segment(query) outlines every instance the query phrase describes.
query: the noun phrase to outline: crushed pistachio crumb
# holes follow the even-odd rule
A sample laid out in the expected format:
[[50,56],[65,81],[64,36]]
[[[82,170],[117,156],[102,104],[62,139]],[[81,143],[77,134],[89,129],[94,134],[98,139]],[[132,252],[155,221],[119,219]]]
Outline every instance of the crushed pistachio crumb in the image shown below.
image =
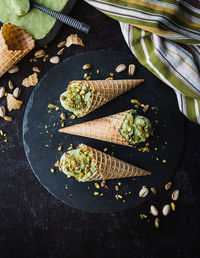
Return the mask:
[[94,192],[94,195],[99,195],[99,192]]
[[75,119],[77,117],[75,115],[71,115],[70,118],[71,119]]
[[73,144],[69,144],[71,145],[69,146],[68,150],[72,150],[73,148]]
[[142,220],[147,218],[147,215],[145,214],[140,213],[142,214],[139,215]]
[[131,103],[135,104],[140,105],[139,101],[136,99],[131,99]]
[[174,212],[175,210],[175,203],[173,202],[171,202],[171,207]]
[[106,148],[104,148],[104,152],[107,152],[108,149]]
[[62,150],[62,146],[61,144],[58,148],[58,151],[61,151]]
[[51,168],[51,172],[54,173],[55,171],[55,169]]
[[119,186],[117,184],[115,187],[116,192],[117,191],[119,190]]
[[60,116],[61,119],[64,120],[66,119],[66,114],[65,113],[61,113]]
[[95,183],[95,187],[99,189],[100,187],[98,183],[96,181]]
[[164,160],[163,158],[162,163],[166,163],[167,162],[165,158]]
[[57,109],[55,108],[59,109],[56,105],[49,103],[48,106],[48,108],[53,109]]

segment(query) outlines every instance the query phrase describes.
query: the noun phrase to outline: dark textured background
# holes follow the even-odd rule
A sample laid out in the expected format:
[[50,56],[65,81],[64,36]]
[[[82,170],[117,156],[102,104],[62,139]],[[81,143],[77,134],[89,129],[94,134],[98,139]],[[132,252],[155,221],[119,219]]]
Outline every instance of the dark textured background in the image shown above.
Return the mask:
[[[22,122],[25,105],[33,89],[23,89],[22,98],[25,102],[20,111],[12,111],[11,115],[15,118],[12,123],[0,120],[0,128],[7,132],[8,138],[8,143],[0,142],[0,258],[11,257],[75,257],[92,258],[105,257],[145,257],[149,258],[162,257],[199,257],[199,251],[200,222],[199,218],[200,212],[200,127],[186,120],[186,139],[184,152],[178,173],[173,178],[173,189],[177,188],[181,191],[179,199],[176,204],[176,211],[167,217],[160,216],[160,229],[154,228],[151,216],[149,222],[140,220],[139,213],[148,213],[150,203],[154,203],[160,208],[169,201],[169,193],[164,190],[155,196],[155,198],[138,209],[112,214],[92,214],[71,208],[57,200],[42,187],[31,171],[25,157],[22,142]],[[81,1],[78,2],[70,15],[92,25],[92,29],[89,35],[78,33],[87,46],[83,49],[75,46],[70,47],[62,57],[62,59],[84,51],[99,49],[107,49],[118,50],[130,53],[121,33],[118,23],[105,16]],[[29,61],[33,54],[31,53],[19,63],[20,72],[13,76],[6,74],[0,80],[0,86],[6,86],[8,80],[12,79],[15,85],[20,85],[23,78],[30,74],[33,66]],[[48,47],[47,51],[51,56],[57,53],[57,44],[75,31],[67,26],[63,26],[58,36]],[[40,79],[53,65],[49,63],[39,62],[35,64],[42,69]],[[5,102],[1,100],[0,105]]]

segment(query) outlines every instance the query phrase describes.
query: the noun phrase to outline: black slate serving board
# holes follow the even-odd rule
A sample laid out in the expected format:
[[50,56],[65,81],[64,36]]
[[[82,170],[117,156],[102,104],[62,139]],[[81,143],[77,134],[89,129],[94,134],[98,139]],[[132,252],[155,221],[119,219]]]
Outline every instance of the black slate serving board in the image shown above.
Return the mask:
[[[58,130],[61,126],[60,113],[65,111],[59,103],[59,96],[65,89],[71,80],[82,79],[85,72],[81,69],[83,64],[88,63],[92,63],[92,79],[104,79],[110,76],[109,73],[114,72],[117,65],[123,63],[127,65],[137,62],[133,56],[123,53],[112,51],[93,51],[73,56],[65,60],[47,73],[36,87],[30,98],[25,112],[23,126],[23,136],[24,146],[27,158],[32,169],[38,179],[51,194],[70,206],[92,212],[114,212],[124,210],[132,207],[136,207],[152,197],[150,193],[147,198],[139,198],[138,193],[142,186],[152,187],[153,186],[160,190],[176,170],[181,157],[184,145],[184,119],[178,108],[177,101],[174,92],[140,65],[137,66],[135,75],[132,78],[144,78],[145,82],[134,89],[101,107],[83,118],[72,120],[68,117],[65,123],[65,126],[91,120],[126,110],[135,107],[130,103],[130,99],[135,98],[142,103],[150,105],[149,111],[144,114],[142,109],[137,110],[139,114],[147,116],[153,123],[155,130],[154,136],[149,140],[151,149],[150,152],[143,153],[134,148],[127,147],[104,142],[92,139],[58,133]],[[78,144],[83,143],[102,151],[106,148],[108,148],[107,154],[111,154],[120,159],[153,172],[151,176],[134,178],[130,178],[111,180],[107,182],[109,189],[95,189],[94,182],[82,183],[77,182],[74,178],[68,179],[64,174],[58,171],[51,173],[50,170],[54,164],[67,149],[72,142],[75,148]],[[127,70],[119,74],[115,74],[115,79],[126,79],[131,78],[128,74]],[[61,110],[49,112],[47,107],[49,103],[55,104],[59,106]],[[115,194],[119,194],[124,197],[119,200],[115,200]],[[94,196],[94,191],[99,191],[104,196]],[[120,190],[116,192],[115,187],[119,182],[121,183]],[[64,147],[62,151],[58,151],[59,144]],[[96,73],[96,69],[100,69],[100,74]],[[166,164],[161,161],[166,159]]]
[[[62,22],[56,21],[54,25],[47,35],[42,39],[36,41],[36,43],[39,48],[39,46],[41,47],[48,44],[54,39],[61,28],[61,26],[64,24],[60,23]],[[69,0],[65,6],[62,11],[63,14],[69,15],[69,14],[77,1],[78,0]],[[0,28],[3,25],[0,21]]]

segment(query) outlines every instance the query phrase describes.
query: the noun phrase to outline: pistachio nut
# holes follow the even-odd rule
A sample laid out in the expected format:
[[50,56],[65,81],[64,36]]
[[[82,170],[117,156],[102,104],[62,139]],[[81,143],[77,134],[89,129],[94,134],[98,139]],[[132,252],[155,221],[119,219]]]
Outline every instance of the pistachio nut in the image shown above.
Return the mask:
[[121,64],[117,66],[115,70],[117,73],[123,72],[126,68],[126,66],[127,65]]
[[162,212],[164,216],[166,216],[170,213],[171,207],[169,204],[167,204],[163,207]]
[[135,72],[135,65],[134,64],[130,64],[128,68],[128,74],[132,76]]
[[8,73],[13,74],[18,72],[19,71],[19,67],[16,65],[12,66],[8,71]]
[[0,87],[0,98],[2,98],[5,94],[5,87]]
[[41,50],[36,51],[34,55],[36,59],[37,58],[40,58],[45,56],[45,50],[43,49],[39,49]]
[[140,190],[139,195],[139,197],[143,198],[147,196],[149,192],[149,190],[145,187],[144,187]]
[[4,106],[0,106],[0,117],[5,117],[6,111]]
[[50,58],[50,62],[53,64],[58,64],[60,62],[60,58],[58,56],[54,56]]
[[179,190],[177,189],[175,190],[174,190],[171,196],[172,200],[176,201],[178,199],[179,195]]
[[17,98],[19,97],[21,93],[21,89],[18,87],[14,89],[16,90],[13,91],[13,95],[16,99]]
[[153,216],[158,216],[158,212],[159,213],[157,208],[153,205],[150,206],[150,211]]

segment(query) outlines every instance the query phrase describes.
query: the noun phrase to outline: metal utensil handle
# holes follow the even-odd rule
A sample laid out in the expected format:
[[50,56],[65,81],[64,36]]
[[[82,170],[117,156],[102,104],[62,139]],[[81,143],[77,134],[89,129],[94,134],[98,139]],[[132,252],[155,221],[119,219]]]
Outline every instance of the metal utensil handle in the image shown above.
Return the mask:
[[84,32],[87,33],[89,32],[90,26],[68,16],[58,12],[50,9],[46,7],[39,5],[35,3],[34,2],[33,7],[38,9],[52,16],[63,23],[64,23],[74,28]]

